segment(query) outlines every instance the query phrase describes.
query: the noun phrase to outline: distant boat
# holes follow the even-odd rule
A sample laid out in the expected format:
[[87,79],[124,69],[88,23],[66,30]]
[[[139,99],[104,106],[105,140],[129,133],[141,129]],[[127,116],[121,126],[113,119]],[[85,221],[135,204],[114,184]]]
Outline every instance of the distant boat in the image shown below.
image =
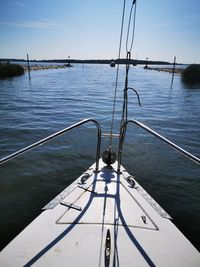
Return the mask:
[[67,63],[63,65],[66,67],[72,67],[74,66],[70,63]]
[[70,56],[68,56],[68,59],[66,64],[63,65],[66,67],[73,67],[73,66],[70,62]]
[[115,61],[111,61],[110,63],[110,67],[115,67]]

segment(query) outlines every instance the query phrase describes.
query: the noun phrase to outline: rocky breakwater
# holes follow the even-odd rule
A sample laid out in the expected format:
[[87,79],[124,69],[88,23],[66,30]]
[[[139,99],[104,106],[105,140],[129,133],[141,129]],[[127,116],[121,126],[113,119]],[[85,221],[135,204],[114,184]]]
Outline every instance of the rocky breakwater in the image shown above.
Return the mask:
[[26,71],[31,70],[29,71],[41,70],[56,69],[62,68],[66,68],[66,66],[62,65],[43,65],[33,64],[35,65],[31,65],[28,67],[27,65],[23,65],[24,70]]
[[160,67],[145,67],[145,69],[149,70],[160,71],[164,72],[173,73],[173,72],[177,74],[182,74],[184,70],[185,69],[178,68],[172,69],[174,68]]

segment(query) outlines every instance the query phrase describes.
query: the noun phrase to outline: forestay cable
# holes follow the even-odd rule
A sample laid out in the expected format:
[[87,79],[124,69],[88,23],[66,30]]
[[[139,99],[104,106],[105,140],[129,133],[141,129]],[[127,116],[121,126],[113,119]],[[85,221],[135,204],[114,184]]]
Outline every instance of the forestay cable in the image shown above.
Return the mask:
[[[126,88],[128,88],[128,74],[130,63],[131,56],[131,52],[133,45],[135,33],[135,28],[136,8],[136,0],[133,0],[132,3],[129,16],[127,32],[126,41],[126,49],[127,55],[126,59],[127,61],[126,68],[125,87]],[[115,87],[113,105],[110,134],[109,143],[109,147],[111,150],[112,145],[113,129],[115,112],[116,102],[117,91],[119,74],[119,59],[120,61],[122,43],[123,35],[124,21],[126,4],[126,0],[124,0],[123,7],[122,17],[121,26],[120,38],[118,56],[118,61],[116,74]],[[122,121],[124,121],[124,111],[127,115],[127,97],[124,102],[123,112],[122,117]],[[130,33],[131,23],[133,20],[132,32],[132,36],[130,37]],[[130,39],[131,37],[130,46],[129,45],[129,37]],[[133,7],[134,9],[134,18],[133,15]]]
[[[136,12],[136,0],[132,2],[132,6],[131,7],[129,16],[127,32],[126,41],[126,73],[125,78],[124,97],[121,122],[120,128],[128,118],[128,89],[130,89],[130,87],[128,85],[128,77],[131,59],[131,51],[132,51],[135,34],[135,30]],[[138,93],[137,92],[135,89],[131,88],[136,94],[138,98],[138,102],[140,106],[141,105]],[[133,20],[132,29],[132,35],[130,38],[130,33],[131,23]],[[129,46],[129,38],[131,39],[130,44]],[[133,7],[134,9],[134,16],[133,13]]]
[[[116,75],[115,86],[113,104],[113,108],[112,115],[110,132],[109,137],[109,147],[103,152],[102,157],[103,162],[107,164],[107,166],[109,166],[115,162],[116,158],[116,153],[112,150],[113,130],[115,112],[116,102],[117,91],[119,74],[119,68],[121,52],[122,42],[123,36],[124,20],[125,16],[126,0],[124,0],[123,7],[120,37],[118,55],[118,61]],[[127,58],[128,56],[129,60],[126,59],[126,70],[125,87],[128,91],[128,71],[130,64],[130,57],[133,44],[135,27],[135,19],[134,17],[133,23],[133,29],[131,41],[130,46],[130,48],[128,49],[129,36],[131,23],[132,19],[133,8],[134,4],[135,6],[136,0],[133,0],[130,12],[128,25],[126,43],[126,50],[129,50],[127,53]],[[124,111],[125,109],[127,114],[127,97],[124,101],[124,106],[123,110],[122,119],[124,116]],[[135,17],[136,11],[136,6],[135,9],[134,15]],[[127,121],[127,117],[126,115],[126,119]]]
[[[135,30],[136,14],[136,0],[134,0],[131,7],[129,18],[127,33],[126,44],[126,51],[127,53],[132,51],[133,44],[135,35]],[[130,31],[131,22],[132,18],[133,17],[133,21],[132,32],[132,36],[129,50],[128,48],[128,44]],[[133,7],[135,7],[134,10],[134,16],[133,16],[132,16],[133,11]]]
[[[114,95],[113,106],[112,116],[111,123],[110,135],[109,142],[109,148],[111,148],[112,144],[113,127],[114,121],[115,110],[116,102],[117,89],[118,85],[119,69],[119,61],[118,61],[116,74],[115,87]],[[118,60],[120,59],[121,53],[122,40],[123,34],[124,20],[125,12],[126,0],[124,0],[123,7],[122,17],[121,26],[120,38],[119,45],[118,56]]]

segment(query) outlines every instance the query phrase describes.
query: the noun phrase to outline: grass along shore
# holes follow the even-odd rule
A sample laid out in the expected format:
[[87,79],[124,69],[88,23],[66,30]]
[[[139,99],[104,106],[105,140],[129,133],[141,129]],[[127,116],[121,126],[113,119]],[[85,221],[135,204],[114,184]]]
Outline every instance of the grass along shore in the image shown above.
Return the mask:
[[1,63],[0,64],[0,79],[10,78],[13,77],[23,75],[25,71],[23,67],[24,66],[22,66],[18,64]]

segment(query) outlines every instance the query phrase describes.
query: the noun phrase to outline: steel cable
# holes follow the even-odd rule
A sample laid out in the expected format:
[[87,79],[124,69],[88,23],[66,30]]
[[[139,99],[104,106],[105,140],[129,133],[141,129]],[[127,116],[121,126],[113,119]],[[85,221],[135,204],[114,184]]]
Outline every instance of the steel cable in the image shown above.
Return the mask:
[[[111,123],[110,135],[109,142],[109,146],[111,149],[112,143],[112,139],[113,129],[114,119],[115,111],[116,101],[117,89],[118,85],[119,69],[119,61],[118,61],[116,74],[115,87],[114,95],[113,106],[112,116]],[[124,0],[123,7],[122,17],[121,26],[120,38],[118,54],[118,60],[120,59],[121,53],[122,40],[123,34],[124,20],[125,12],[126,0]]]

